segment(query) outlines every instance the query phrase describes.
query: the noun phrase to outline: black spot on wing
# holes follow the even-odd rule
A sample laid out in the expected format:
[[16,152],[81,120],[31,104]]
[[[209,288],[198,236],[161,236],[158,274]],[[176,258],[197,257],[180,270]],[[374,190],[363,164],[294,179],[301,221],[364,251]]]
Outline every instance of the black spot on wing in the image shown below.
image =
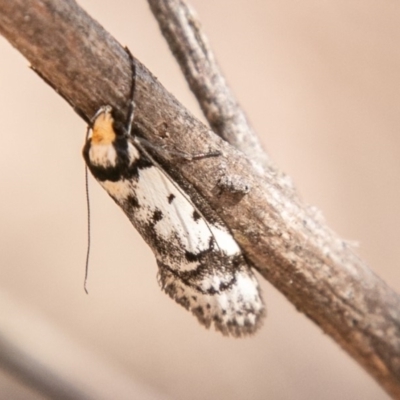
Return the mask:
[[154,164],[148,159],[145,156],[141,155],[139,159],[128,167],[128,171],[126,177],[126,178],[130,179],[133,178],[137,179],[138,177],[139,170],[148,169],[146,168],[154,167]]
[[89,169],[92,174],[97,180],[102,182],[107,180],[110,181],[115,182],[121,179],[122,179],[122,177],[121,170],[117,167],[107,167],[99,166],[88,163],[88,165],[87,163]]
[[196,269],[188,271],[180,271],[157,259],[157,263],[159,267],[159,276],[161,282],[165,282],[168,276],[174,276],[179,282],[179,280],[187,286],[190,287],[197,292],[203,294],[214,295],[228,290],[233,286],[237,284],[237,272],[241,270],[245,264],[242,255],[234,256],[238,261],[230,263],[229,257],[225,258],[219,268],[224,268],[226,271],[225,279],[219,283],[218,287],[214,287],[212,286],[206,289],[202,288],[202,283],[205,276],[211,276],[214,274],[213,270],[216,265],[213,266],[206,262],[207,258],[203,260]]
[[198,307],[192,309],[192,311],[194,314],[199,316],[202,317],[204,316],[204,311],[202,306],[198,306]]
[[[168,255],[168,245],[164,242],[162,238],[160,238],[155,229],[156,224],[164,218],[162,211],[158,209],[156,209],[146,223],[144,229],[141,233],[145,240],[151,243],[157,243],[157,251],[161,253],[162,252]],[[154,250],[154,245],[153,248]]]
[[209,247],[206,249],[202,251],[196,253],[188,251],[185,251],[185,257],[188,262],[200,262],[207,255],[214,250],[214,241],[215,241],[213,236],[210,236],[209,243]]
[[214,295],[220,293],[220,291],[211,286],[207,291],[207,295],[208,294]]
[[170,205],[176,196],[175,195],[171,193],[167,198],[168,200],[168,202]]
[[157,209],[158,210],[154,211],[152,219],[153,221],[153,223],[157,223],[159,221],[163,219],[163,215],[161,211]]
[[131,207],[136,209],[140,207],[139,201],[138,200],[136,196],[137,195],[132,194],[126,199],[126,203]]
[[194,210],[193,213],[193,217],[194,221],[198,221],[201,217],[201,216],[197,210]]
[[133,180],[137,181],[139,177],[139,171],[148,168],[153,167],[153,163],[144,156],[141,155],[139,159],[130,164],[120,163],[116,166],[119,167],[121,172],[120,179],[126,179]]
[[199,261],[200,258],[201,260],[202,253],[206,252],[204,251],[200,253],[192,253],[194,252],[185,251],[185,257],[188,262],[192,262]]

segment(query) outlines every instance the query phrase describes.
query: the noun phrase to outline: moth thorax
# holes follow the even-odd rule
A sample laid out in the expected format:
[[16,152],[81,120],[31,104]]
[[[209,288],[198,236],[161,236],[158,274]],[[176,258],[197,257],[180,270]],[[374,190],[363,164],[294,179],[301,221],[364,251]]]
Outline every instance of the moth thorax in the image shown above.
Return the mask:
[[110,111],[106,109],[101,113],[97,116],[93,124],[92,133],[92,144],[110,144],[114,142],[116,138],[116,134],[114,130],[113,125],[114,120],[113,119]]

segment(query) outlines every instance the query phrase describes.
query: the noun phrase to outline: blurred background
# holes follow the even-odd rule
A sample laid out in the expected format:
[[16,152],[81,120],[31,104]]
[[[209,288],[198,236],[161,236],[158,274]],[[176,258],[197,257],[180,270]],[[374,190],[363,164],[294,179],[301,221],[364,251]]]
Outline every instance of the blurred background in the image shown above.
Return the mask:
[[[226,400],[257,399],[389,399],[382,389],[321,330],[299,312],[267,282],[261,280],[269,315],[264,326],[255,337],[238,340],[225,338],[200,326],[193,317],[161,292],[156,281],[156,265],[153,256],[121,211],[94,181],[90,182],[92,217],[92,249],[87,297],[83,289],[87,228],[83,159],[81,155],[86,126],[64,101],[28,68],[28,62],[4,39],[0,37],[0,112],[2,137],[0,167],[0,330],[0,340],[17,345],[39,360],[44,369],[63,376],[81,390],[98,394],[94,398]],[[330,227],[344,239],[359,243],[358,252],[390,286],[400,290],[400,48],[400,4],[392,1],[256,0],[192,0],[225,75],[266,148],[278,166],[292,177],[304,201],[320,209]],[[199,118],[203,118],[161,34],[145,0],[79,0],[80,4],[153,72],[166,87]],[[44,399],[43,395],[17,379],[9,367],[0,369],[0,397],[10,399]]]

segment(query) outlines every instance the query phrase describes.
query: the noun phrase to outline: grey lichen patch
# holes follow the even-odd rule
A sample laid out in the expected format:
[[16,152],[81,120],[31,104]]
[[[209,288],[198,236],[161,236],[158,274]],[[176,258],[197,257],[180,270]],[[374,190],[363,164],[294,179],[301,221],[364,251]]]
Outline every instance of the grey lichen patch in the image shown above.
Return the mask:
[[213,194],[217,197],[228,206],[232,206],[240,202],[250,191],[251,187],[247,181],[242,177],[238,175],[223,175],[218,181],[216,185],[213,190]]

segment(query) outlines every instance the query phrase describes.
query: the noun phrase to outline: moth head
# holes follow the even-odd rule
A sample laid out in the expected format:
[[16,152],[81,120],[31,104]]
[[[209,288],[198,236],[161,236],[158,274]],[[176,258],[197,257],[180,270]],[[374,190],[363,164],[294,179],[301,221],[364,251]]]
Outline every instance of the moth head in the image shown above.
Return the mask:
[[92,134],[91,139],[93,144],[110,144],[114,142],[117,135],[114,129],[114,120],[112,116],[112,107],[108,105],[103,106],[97,111],[92,120]]

